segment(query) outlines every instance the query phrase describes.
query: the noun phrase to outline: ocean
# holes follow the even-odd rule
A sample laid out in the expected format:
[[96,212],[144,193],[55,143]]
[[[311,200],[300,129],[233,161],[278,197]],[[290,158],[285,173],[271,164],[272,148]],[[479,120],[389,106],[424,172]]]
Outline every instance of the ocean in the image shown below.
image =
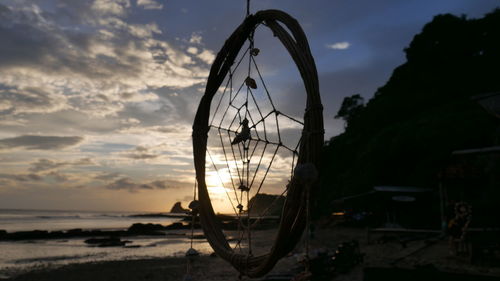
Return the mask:
[[167,225],[180,219],[175,218],[155,217],[130,217],[138,212],[108,212],[86,211],[71,211],[49,210],[27,210],[5,209],[0,209],[0,228],[9,232],[18,231],[45,230],[53,231],[56,230],[66,230],[79,228],[84,229],[99,229],[103,230],[122,229],[126,229],[134,223],[155,223]]
[[[89,238],[53,239],[14,241],[0,241],[0,278],[7,277],[21,271],[48,266],[55,266],[73,263],[114,260],[150,258],[172,256],[183,256],[190,246],[189,231],[185,230],[171,230],[171,234],[175,235],[153,237],[149,236],[125,237],[121,239],[132,241],[125,247],[92,247],[83,242]],[[0,229],[9,232],[39,230],[57,231],[75,229],[79,228],[85,230],[125,230],[134,223],[150,223],[168,225],[181,219],[179,218],[151,217],[130,217],[138,213],[124,212],[59,211],[53,210],[12,210],[0,209]],[[211,248],[205,239],[194,240],[194,248],[203,253],[211,253]],[[199,229],[194,234],[202,234]]]

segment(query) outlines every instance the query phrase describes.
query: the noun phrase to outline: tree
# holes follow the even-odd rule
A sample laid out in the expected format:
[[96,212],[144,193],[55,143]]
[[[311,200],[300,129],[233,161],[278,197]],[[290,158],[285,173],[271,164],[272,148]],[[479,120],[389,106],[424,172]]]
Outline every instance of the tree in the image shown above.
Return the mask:
[[[347,127],[345,132],[331,139],[325,147],[323,161],[320,167],[321,185],[320,209],[328,213],[334,199],[366,192],[378,185],[392,185],[437,188],[439,181],[438,175],[449,162],[453,151],[495,145],[495,134],[499,122],[483,110],[472,97],[482,94],[500,92],[500,10],[496,10],[482,18],[472,19],[450,15],[437,15],[412,41],[406,49],[407,61],[395,69],[390,78],[364,106],[361,95],[355,95],[345,98],[335,118],[345,119]],[[498,181],[491,180],[488,184],[480,185],[482,190],[493,190],[499,186]],[[493,204],[496,197],[488,195],[488,201],[482,205]]]
[[364,101],[363,97],[359,94],[356,94],[349,97],[345,97],[337,114],[334,118],[338,119],[339,118],[340,118],[346,121],[346,127],[349,127],[350,123],[357,117],[364,108]]

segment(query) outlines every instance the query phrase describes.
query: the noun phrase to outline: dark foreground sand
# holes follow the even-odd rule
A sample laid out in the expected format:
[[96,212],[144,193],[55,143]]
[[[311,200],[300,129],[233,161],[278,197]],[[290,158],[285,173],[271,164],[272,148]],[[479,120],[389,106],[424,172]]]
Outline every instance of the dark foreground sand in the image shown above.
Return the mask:
[[[69,265],[54,269],[39,270],[21,275],[9,280],[24,281],[30,281],[34,280],[43,281],[70,280],[79,281],[144,280],[154,281],[179,280],[183,280],[186,270],[186,260],[183,258],[166,258],[162,259],[117,261],[97,263],[92,263]],[[196,258],[193,265],[192,276],[197,280],[235,280],[237,276],[237,272],[220,259],[205,256]]]
[[[422,241],[416,241],[409,243],[403,247],[398,241],[385,241],[379,244],[381,234],[372,234],[368,242],[366,230],[354,228],[336,227],[321,230],[311,244],[313,249],[322,248],[335,249],[339,243],[357,239],[360,243],[361,251],[366,254],[363,264],[357,266],[347,273],[337,275],[330,280],[351,281],[363,281],[363,267],[387,267],[410,268],[431,264],[441,271],[486,275],[500,277],[500,267],[472,266],[464,259],[449,256],[446,240],[436,240],[437,242],[429,246]],[[141,280],[156,281],[183,280],[186,273],[187,263],[186,258],[171,258],[117,261],[68,265],[56,268],[45,268],[39,269],[19,275],[7,280],[14,281],[95,281],[137,281]],[[225,261],[217,257],[201,256],[194,259],[191,274],[194,280],[220,281],[231,280],[238,280],[238,273]],[[282,259],[271,273],[287,273],[298,264],[294,255]],[[265,248],[269,247],[272,241],[270,238],[267,243],[261,243],[258,247]],[[266,231],[260,231],[259,235],[266,237],[270,233]],[[242,280],[251,280],[247,277]]]

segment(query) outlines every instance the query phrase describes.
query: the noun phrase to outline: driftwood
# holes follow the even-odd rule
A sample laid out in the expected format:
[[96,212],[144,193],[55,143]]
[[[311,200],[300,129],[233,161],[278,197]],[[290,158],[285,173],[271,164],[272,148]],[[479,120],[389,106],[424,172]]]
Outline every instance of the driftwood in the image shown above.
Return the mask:
[[[297,165],[309,163],[317,167],[319,162],[324,139],[322,108],[319,92],[319,86],[316,67],[305,34],[296,20],[284,12],[276,10],[264,10],[248,16],[227,40],[217,56],[211,68],[206,87],[205,93],[200,102],[193,125],[193,150],[200,205],[200,220],[207,239],[217,255],[231,263],[241,274],[251,277],[258,277],[262,276],[271,270],[278,260],[290,252],[300,240],[306,224],[308,184],[294,177],[289,184],[288,193],[281,217],[281,221],[275,242],[269,253],[257,256],[241,254],[234,252],[226,240],[212,206],[205,181],[205,165],[211,101],[230,69],[244,43],[257,26],[262,23],[269,28],[288,50],[298,69],[304,83],[307,95],[303,129]],[[314,195],[314,184],[312,184],[311,194]]]

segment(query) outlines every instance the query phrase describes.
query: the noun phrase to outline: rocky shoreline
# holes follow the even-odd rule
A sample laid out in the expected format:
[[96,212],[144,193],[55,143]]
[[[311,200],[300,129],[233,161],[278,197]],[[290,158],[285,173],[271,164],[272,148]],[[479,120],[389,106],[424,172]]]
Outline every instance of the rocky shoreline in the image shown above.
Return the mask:
[[26,240],[49,239],[65,239],[69,238],[92,237],[108,236],[109,237],[135,236],[140,235],[152,235],[165,236],[166,232],[163,230],[178,229],[183,229],[190,228],[190,226],[185,226],[181,223],[180,225],[175,224],[175,225],[164,226],[157,224],[134,224],[126,230],[93,230],[73,229],[62,231],[52,231],[42,230],[22,231],[12,232],[0,231],[0,241],[19,241]]
[[[165,226],[160,224],[145,223],[135,223],[125,230],[86,230],[79,228],[75,229],[55,231],[39,230],[26,231],[8,232],[4,230],[0,230],[0,241],[20,241],[27,240],[50,239],[87,238],[85,237],[126,237],[147,235],[148,236],[164,236],[171,235],[170,230],[185,230],[193,228],[192,227],[191,217],[184,217],[184,219],[178,222],[175,222]],[[234,217],[221,215],[219,218],[222,229],[227,230],[238,230],[238,222]],[[265,218],[260,220],[258,229],[266,229],[274,227],[279,222],[279,218]],[[195,221],[194,225],[194,229],[200,229],[200,225],[198,221]]]

